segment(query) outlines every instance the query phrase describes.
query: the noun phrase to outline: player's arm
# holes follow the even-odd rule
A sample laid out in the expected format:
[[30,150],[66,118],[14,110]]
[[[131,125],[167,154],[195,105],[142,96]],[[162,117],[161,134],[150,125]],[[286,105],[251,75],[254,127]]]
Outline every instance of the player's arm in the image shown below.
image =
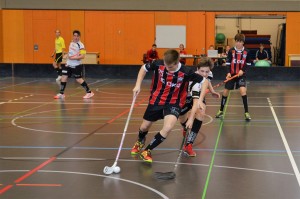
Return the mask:
[[220,94],[214,90],[213,85],[212,87],[211,81],[208,81],[208,88],[212,96],[216,98],[220,98]]
[[204,80],[202,82],[201,90],[198,103],[198,107],[200,110],[201,111],[205,111],[206,106],[203,102],[205,97],[206,91],[208,88],[208,80],[204,78]]
[[136,82],[135,87],[133,89],[133,94],[135,95],[139,94],[139,93],[141,89],[141,85],[144,78],[147,72],[144,67],[146,65],[142,65],[142,66],[139,71]]
[[232,49],[230,49],[227,56],[226,61],[226,71],[227,69],[226,79],[230,78],[231,77],[230,70],[232,59]]
[[136,95],[140,92],[141,88],[141,85],[144,78],[146,74],[149,70],[153,70],[157,67],[156,63],[148,63],[143,65],[142,65],[139,71],[136,82],[135,87],[133,89],[133,94]]
[[200,108],[201,110],[205,110],[205,104],[203,102],[206,92],[206,91],[208,88],[208,80],[200,75],[193,72],[190,75],[189,73],[190,77],[190,81],[194,81],[195,82],[200,83],[202,84],[201,88],[200,99],[199,97],[198,108]]
[[56,52],[55,48],[51,56],[53,58],[55,56]]
[[80,51],[78,55],[76,56],[68,56],[68,59],[73,60],[80,60],[85,58],[86,50],[84,49],[80,49]]

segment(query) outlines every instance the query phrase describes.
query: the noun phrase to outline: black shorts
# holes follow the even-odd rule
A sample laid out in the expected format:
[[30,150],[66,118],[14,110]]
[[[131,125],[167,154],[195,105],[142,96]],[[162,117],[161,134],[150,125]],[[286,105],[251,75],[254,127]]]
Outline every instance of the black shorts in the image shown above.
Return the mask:
[[149,104],[144,114],[143,119],[144,119],[148,121],[154,122],[158,120],[162,119],[166,116],[169,115],[173,115],[177,118],[178,118],[180,113],[181,109],[179,106],[175,105],[164,105],[160,106],[154,105]]
[[83,74],[83,65],[74,66],[76,67],[74,68],[68,67],[64,65],[62,65],[62,75],[69,76],[67,77],[72,77],[72,74],[76,79],[81,78],[82,78]]
[[55,62],[57,63],[61,63],[62,61],[62,53],[56,53],[55,56]]
[[[186,101],[182,109],[181,110],[180,115],[184,115],[185,114],[191,110],[193,106],[193,100],[192,96],[190,96],[186,98]],[[206,104],[205,98],[203,101],[204,104]]]
[[185,114],[190,110],[192,109],[193,104],[193,100],[192,96],[188,96],[186,99],[186,101],[182,109],[181,110],[180,115],[184,115]]
[[241,87],[246,87],[246,77],[244,76],[240,76],[242,77],[238,77],[233,79],[229,81],[225,84],[225,89],[231,90],[238,89]]

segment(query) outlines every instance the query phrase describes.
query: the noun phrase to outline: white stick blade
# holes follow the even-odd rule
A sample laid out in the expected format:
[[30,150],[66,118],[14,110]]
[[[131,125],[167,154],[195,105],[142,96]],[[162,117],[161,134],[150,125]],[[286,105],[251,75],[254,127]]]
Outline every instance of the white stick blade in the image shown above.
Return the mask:
[[105,166],[103,170],[104,174],[109,175],[113,173],[113,167],[111,167]]

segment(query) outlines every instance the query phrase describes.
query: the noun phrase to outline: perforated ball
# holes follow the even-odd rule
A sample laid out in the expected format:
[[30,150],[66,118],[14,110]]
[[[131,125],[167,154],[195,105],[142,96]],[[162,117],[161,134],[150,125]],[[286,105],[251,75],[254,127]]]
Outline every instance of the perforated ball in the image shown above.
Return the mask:
[[117,174],[120,173],[121,169],[119,166],[115,166],[113,170],[113,172]]

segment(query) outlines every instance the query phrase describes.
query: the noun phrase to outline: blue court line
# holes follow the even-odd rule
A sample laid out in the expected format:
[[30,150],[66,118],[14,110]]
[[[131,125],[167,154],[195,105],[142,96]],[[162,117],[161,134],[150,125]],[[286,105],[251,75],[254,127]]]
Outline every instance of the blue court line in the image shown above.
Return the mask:
[[[268,150],[252,149],[254,150],[248,149],[243,150],[229,149],[216,149],[216,151],[221,152],[248,152],[267,153],[286,153],[286,151],[284,150]],[[58,146],[0,146],[0,149],[64,149],[68,147]],[[96,147],[73,147],[73,149],[82,150],[118,150],[118,148]],[[178,149],[176,148],[156,148],[155,151],[178,151]],[[215,150],[213,149],[208,149],[210,148],[203,149],[199,148],[193,148],[193,150],[201,152],[211,152]],[[296,153],[300,153],[300,150],[294,150],[291,152]],[[125,147],[121,149],[124,150],[131,150],[131,148],[127,148]]]

